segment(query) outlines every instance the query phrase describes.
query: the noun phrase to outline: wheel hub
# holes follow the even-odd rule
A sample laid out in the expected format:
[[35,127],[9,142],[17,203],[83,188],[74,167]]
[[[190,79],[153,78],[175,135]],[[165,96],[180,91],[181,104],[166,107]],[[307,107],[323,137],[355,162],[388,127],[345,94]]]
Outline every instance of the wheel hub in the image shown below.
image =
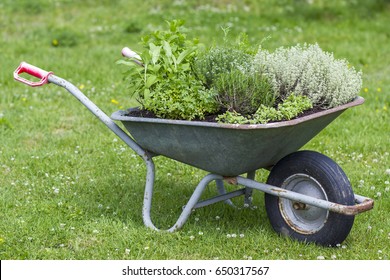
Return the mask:
[[[283,198],[279,198],[279,205],[280,211],[284,219],[290,226],[294,230],[303,234],[312,234],[319,231],[325,224],[329,214],[328,210],[312,206],[304,203]],[[307,195],[319,199],[328,200],[326,193],[320,183],[312,177],[306,174],[294,174],[286,179],[282,184],[282,188],[295,192]]]

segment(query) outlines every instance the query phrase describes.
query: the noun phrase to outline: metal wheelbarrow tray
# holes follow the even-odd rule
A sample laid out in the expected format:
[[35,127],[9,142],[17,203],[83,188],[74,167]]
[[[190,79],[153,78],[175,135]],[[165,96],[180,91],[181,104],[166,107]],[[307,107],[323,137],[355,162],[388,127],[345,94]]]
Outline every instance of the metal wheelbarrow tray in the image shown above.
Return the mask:
[[[14,78],[30,86],[40,86],[50,82],[64,88],[73,95],[144,160],[147,167],[143,209],[142,213],[144,222],[147,227],[158,230],[151,220],[151,211],[155,172],[153,157],[161,155],[210,172],[198,184],[176,223],[167,231],[172,232],[182,227],[194,209],[222,201],[234,206],[230,198],[244,195],[244,206],[249,206],[252,201],[252,190],[259,190],[265,192],[265,202],[267,214],[275,231],[283,235],[287,235],[298,240],[333,246],[341,243],[348,235],[352,227],[355,215],[373,208],[374,200],[354,194],[348,179],[342,170],[334,161],[322,154],[312,151],[297,151],[348,108],[362,104],[364,99],[359,97],[348,104],[293,120],[274,123],[253,125],[240,125],[133,117],[128,116],[128,111],[116,111],[110,118],[92,102],[76,87],[67,81],[41,69],[23,62],[14,72]],[[218,196],[199,201],[205,187],[212,181],[216,181]],[[255,171],[261,168],[271,169],[267,183],[255,182]],[[237,190],[226,193],[224,182],[244,187]],[[40,79],[40,82],[32,82],[20,76],[23,72]],[[121,121],[131,136],[122,130],[113,120]],[[247,172],[246,178],[240,175]]]

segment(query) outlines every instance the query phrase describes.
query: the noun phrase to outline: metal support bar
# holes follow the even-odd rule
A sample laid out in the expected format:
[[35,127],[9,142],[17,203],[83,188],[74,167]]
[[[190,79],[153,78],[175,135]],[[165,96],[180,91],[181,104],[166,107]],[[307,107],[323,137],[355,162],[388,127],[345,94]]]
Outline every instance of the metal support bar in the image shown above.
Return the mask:
[[[187,204],[183,209],[181,214],[175,224],[171,228],[166,231],[173,232],[181,228],[185,223],[188,219],[191,213],[195,206],[198,202],[206,186],[211,182],[215,180],[222,180],[222,176],[217,175],[213,174],[209,174],[203,178],[195,189]],[[147,176],[145,189],[143,211],[143,218],[145,226],[158,231],[160,230],[152,223],[151,218],[151,206],[153,194],[154,172],[154,165],[152,159],[146,161],[147,167]]]
[[[218,193],[221,195],[223,195],[227,193],[225,188],[224,185],[224,181],[222,180],[216,180],[216,184]],[[234,204],[230,199],[231,198],[227,198],[224,202],[229,205],[233,207],[237,207]]]
[[[248,187],[246,187],[245,190],[244,205],[247,206],[251,206],[252,204],[252,197],[253,189]],[[253,180],[255,179],[256,171],[252,171],[247,173],[247,178]]]
[[319,199],[309,196],[274,186],[262,183],[257,182],[249,179],[238,176],[237,179],[237,183],[248,187],[262,191],[269,194],[299,202],[307,204],[334,212],[346,215],[355,215],[369,210],[373,208],[374,201],[372,199],[360,196],[355,195],[355,199],[361,203],[352,206],[342,205],[325,200]]
[[230,198],[233,198],[245,194],[245,192],[246,188],[243,188],[232,192],[226,193],[198,202],[194,207],[194,209],[196,209],[210,205],[221,201],[230,201]]

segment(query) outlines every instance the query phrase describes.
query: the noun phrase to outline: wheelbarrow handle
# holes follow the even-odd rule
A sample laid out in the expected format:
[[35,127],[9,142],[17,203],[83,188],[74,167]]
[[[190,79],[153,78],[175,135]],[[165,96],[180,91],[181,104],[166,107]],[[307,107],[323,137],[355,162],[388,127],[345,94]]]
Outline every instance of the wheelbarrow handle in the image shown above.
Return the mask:
[[[48,77],[54,72],[49,72],[32,65],[22,61],[18,68],[14,71],[14,79],[27,85],[32,87],[41,86],[48,83]],[[37,82],[31,81],[24,78],[19,75],[23,73],[26,73],[30,75],[39,79],[41,79]]]

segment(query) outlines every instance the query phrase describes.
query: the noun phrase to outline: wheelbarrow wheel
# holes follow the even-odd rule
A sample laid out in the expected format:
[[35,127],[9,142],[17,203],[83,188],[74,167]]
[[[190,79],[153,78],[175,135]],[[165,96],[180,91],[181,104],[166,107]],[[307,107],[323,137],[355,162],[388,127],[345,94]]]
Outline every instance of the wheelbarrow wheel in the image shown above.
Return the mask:
[[[267,180],[267,184],[272,185],[314,197],[345,205],[354,205],[354,195],[349,180],[341,168],[330,158],[317,152],[309,151],[300,151],[291,154],[282,159],[273,167]],[[272,226],[276,232],[293,238],[301,241],[319,244],[326,246],[334,246],[343,242],[348,235],[353,225],[354,220],[354,216],[348,216],[328,211],[328,210],[296,202],[265,193],[265,204],[268,217]]]

